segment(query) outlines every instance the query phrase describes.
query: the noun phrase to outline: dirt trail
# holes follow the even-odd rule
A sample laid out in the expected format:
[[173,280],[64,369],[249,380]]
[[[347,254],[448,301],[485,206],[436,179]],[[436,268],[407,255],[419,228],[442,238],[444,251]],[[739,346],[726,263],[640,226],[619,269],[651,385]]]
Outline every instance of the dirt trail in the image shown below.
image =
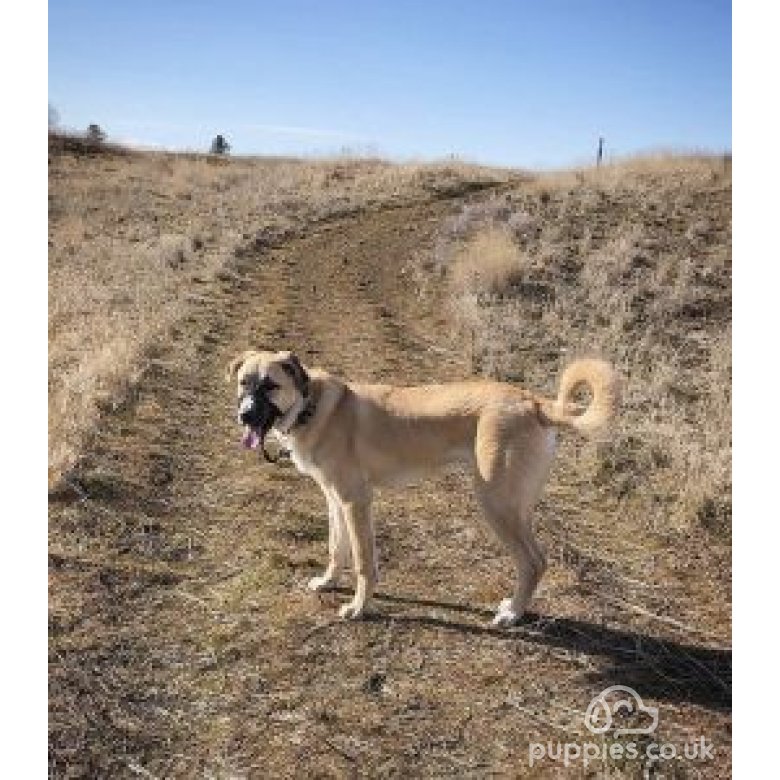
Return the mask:
[[179,327],[169,352],[158,355],[131,408],[107,418],[85,466],[81,499],[51,504],[51,733],[53,774],[67,776],[242,777],[446,776],[516,775],[527,767],[528,741],[556,739],[621,668],[621,682],[639,684],[675,712],[690,706],[711,713],[712,734],[722,726],[727,697],[715,687],[686,684],[679,657],[708,671],[727,661],[719,652],[636,635],[588,615],[587,600],[576,599],[570,571],[551,571],[534,606],[541,614],[571,616],[533,620],[528,625],[503,634],[485,627],[497,602],[511,590],[510,563],[482,527],[463,475],[450,474],[412,490],[382,494],[376,504],[381,572],[379,617],[363,623],[340,622],[336,611],[348,592],[319,596],[305,592],[304,583],[326,563],[326,507],[315,485],[288,467],[265,465],[239,448],[232,387],[224,382],[225,367],[235,353],[257,343],[296,349],[304,363],[320,364],[345,377],[408,383],[468,376],[468,355],[450,329],[442,301],[418,295],[413,278],[402,271],[408,258],[430,246],[437,225],[457,204],[436,202],[363,214],[322,225],[305,236],[239,257],[217,293],[206,291],[188,322]]

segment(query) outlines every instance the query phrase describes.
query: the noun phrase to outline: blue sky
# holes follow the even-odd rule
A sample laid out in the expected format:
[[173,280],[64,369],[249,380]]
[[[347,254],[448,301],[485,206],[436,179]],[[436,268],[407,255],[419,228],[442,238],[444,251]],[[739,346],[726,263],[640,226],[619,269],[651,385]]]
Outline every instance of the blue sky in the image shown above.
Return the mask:
[[452,154],[481,162],[530,167],[566,166],[592,160],[599,134],[605,136],[607,153],[617,155],[652,149],[705,149],[718,152],[731,148],[731,4],[720,0],[514,0],[285,0],[229,3],[174,0],[122,2],[49,0],[49,102],[59,110],[62,125],[80,130],[97,121],[113,139],[172,148],[206,149],[216,132],[226,135],[236,154],[318,154],[349,149],[400,158],[437,158]]

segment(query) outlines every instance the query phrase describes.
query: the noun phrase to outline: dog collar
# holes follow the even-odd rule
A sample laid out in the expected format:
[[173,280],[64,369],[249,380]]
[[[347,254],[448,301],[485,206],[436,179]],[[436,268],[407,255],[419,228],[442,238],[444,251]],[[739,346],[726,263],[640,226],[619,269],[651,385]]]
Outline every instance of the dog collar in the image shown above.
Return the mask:
[[297,416],[288,430],[293,430],[298,427],[304,425],[312,418],[316,411],[316,401],[312,393],[307,398],[303,408]]
[[290,410],[282,416],[281,423],[275,426],[282,435],[288,435],[298,428],[306,424],[312,418],[316,411],[317,403],[313,393],[305,397],[303,407],[289,423],[285,424],[285,421],[292,410]]

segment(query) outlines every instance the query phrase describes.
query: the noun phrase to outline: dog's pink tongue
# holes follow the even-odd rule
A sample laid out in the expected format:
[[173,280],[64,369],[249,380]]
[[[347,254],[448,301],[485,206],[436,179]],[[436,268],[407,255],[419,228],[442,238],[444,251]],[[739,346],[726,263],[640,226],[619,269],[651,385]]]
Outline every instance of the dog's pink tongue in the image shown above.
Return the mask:
[[260,438],[257,432],[250,427],[246,427],[241,440],[243,446],[248,449],[256,449],[260,444]]

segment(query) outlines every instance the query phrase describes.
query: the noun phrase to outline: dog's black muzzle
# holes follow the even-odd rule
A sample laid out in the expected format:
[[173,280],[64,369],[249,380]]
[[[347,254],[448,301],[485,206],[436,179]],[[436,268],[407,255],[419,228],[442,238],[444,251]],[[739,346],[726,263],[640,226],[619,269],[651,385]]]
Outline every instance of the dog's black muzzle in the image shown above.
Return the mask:
[[270,400],[267,395],[274,387],[273,383],[269,380],[265,380],[250,393],[240,397],[238,404],[239,408],[238,413],[239,421],[253,430],[259,438],[260,448],[266,460],[274,462],[265,448],[265,437],[282,413]]
[[256,394],[251,397],[251,404],[247,404],[245,399],[241,399],[239,406],[240,411],[239,418],[241,423],[262,431],[268,431],[276,420],[281,414],[277,407],[262,394]]

